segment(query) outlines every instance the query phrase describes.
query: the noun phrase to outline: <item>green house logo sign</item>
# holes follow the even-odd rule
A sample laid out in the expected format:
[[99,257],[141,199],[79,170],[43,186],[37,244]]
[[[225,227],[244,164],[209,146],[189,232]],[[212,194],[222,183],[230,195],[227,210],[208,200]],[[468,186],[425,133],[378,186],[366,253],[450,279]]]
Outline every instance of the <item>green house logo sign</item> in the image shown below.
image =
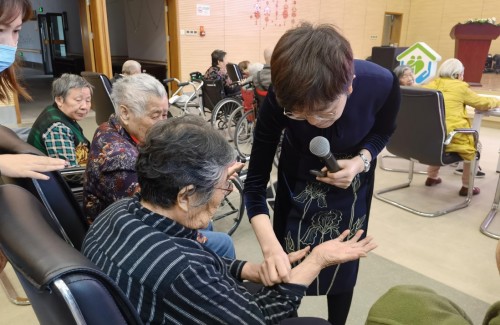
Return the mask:
[[415,82],[418,84],[423,84],[432,79],[436,74],[438,62],[441,61],[441,56],[430,47],[423,42],[417,42],[395,58],[400,62],[400,65],[407,65],[411,67],[415,75]]

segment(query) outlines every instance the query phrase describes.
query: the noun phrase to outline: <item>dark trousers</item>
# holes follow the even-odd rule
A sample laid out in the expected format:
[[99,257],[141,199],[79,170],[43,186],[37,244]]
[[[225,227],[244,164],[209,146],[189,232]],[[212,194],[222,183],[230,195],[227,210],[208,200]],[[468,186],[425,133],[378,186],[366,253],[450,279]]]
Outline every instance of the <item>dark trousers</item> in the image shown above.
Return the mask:
[[[319,325],[331,325],[328,321],[318,318],[314,317],[297,317],[298,315],[296,311],[288,318],[282,321],[278,324],[283,325],[308,325],[312,324]],[[257,293],[263,286],[260,284],[244,281],[243,284],[250,293]]]

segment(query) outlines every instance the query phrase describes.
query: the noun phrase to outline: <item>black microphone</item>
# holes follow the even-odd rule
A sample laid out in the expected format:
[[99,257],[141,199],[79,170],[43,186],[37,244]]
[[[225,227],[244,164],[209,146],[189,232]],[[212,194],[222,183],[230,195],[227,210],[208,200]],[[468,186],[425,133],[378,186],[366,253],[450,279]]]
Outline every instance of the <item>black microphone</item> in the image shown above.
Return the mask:
[[341,169],[332,153],[330,151],[330,143],[326,138],[321,136],[317,136],[310,141],[309,150],[310,148],[311,153],[320,158],[325,164],[329,172],[336,172]]

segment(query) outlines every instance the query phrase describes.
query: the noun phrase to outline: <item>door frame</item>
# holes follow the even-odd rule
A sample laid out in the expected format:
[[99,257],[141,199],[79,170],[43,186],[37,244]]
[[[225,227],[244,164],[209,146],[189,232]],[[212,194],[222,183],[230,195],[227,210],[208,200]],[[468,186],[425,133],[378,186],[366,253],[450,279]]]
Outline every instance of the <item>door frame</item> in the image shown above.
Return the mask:
[[[106,74],[110,79],[112,76],[112,68],[109,37],[107,17],[106,1],[98,0],[79,0],[81,29],[85,66],[85,70]],[[180,70],[180,53],[178,18],[177,20],[179,0],[165,0],[165,33],[167,36],[166,48],[167,66],[167,77],[174,77],[179,78]]]

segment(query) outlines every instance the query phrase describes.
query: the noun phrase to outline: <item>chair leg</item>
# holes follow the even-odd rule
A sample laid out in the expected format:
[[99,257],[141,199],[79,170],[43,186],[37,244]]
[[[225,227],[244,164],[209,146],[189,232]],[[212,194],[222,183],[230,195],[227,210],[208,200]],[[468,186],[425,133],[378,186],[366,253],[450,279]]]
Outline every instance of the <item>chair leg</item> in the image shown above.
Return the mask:
[[414,165],[413,161],[410,161],[410,165],[408,171],[408,182],[403,184],[394,186],[377,191],[374,193],[374,197],[382,201],[412,213],[425,217],[435,217],[440,216],[459,209],[467,207],[471,201],[474,182],[474,172],[476,168],[476,160],[471,161],[471,173],[472,177],[469,185],[469,189],[468,194],[464,201],[460,203],[450,207],[438,211],[430,212],[421,211],[406,205],[404,205],[396,201],[383,196],[382,194],[405,188],[409,187],[413,177],[413,171]]
[[[500,234],[492,232],[488,229],[497,214],[500,202],[500,175],[499,173],[498,179],[497,186],[493,202],[491,209],[485,219],[482,223],[480,227],[480,231],[487,236],[497,239],[500,239]],[[499,157],[499,161],[498,172],[500,172],[500,155]]]
[[5,271],[1,271],[3,272],[0,272],[0,282],[2,285],[6,293],[8,298],[13,304],[20,305],[30,305],[28,298],[24,297],[20,297],[20,296],[15,289],[6,274]]
[[[410,171],[407,169],[386,167],[385,164],[384,160],[387,159],[402,159],[407,160],[405,159],[391,154],[387,154],[382,156],[378,159],[378,163],[381,169],[386,171],[397,172],[402,172],[407,173]],[[419,174],[427,174],[427,171],[424,171],[420,170],[418,171],[414,171],[414,173]]]

